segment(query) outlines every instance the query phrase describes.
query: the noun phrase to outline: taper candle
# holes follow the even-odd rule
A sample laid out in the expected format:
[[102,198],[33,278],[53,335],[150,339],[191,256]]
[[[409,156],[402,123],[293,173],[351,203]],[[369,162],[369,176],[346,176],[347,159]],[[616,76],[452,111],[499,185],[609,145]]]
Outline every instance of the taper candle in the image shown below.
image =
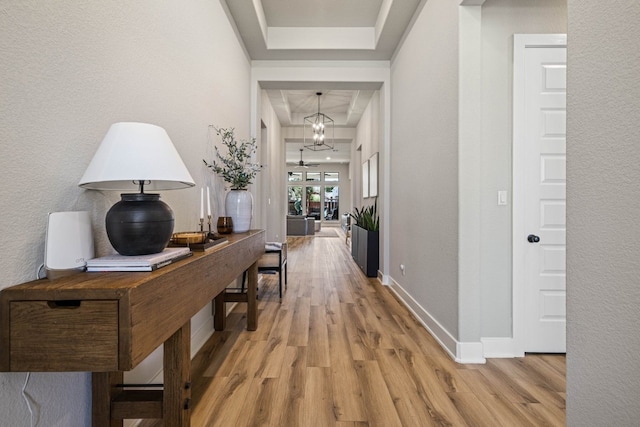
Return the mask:
[[205,189],[201,188],[201,198],[200,203],[201,201],[200,208],[200,218],[203,219],[204,217],[204,190]]
[[211,214],[211,210],[210,195],[210,190],[208,185],[207,187],[207,214],[210,218]]

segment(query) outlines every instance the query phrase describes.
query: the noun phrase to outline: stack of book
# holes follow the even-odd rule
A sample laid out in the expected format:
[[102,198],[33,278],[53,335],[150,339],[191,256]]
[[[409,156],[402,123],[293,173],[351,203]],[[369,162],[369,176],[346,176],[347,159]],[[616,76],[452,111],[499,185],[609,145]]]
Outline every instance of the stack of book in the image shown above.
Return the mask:
[[154,254],[145,255],[125,256],[118,254],[111,255],[92,259],[87,262],[87,272],[94,272],[117,271],[152,271],[193,255],[191,251],[188,247],[181,247],[179,248],[167,248],[162,252]]

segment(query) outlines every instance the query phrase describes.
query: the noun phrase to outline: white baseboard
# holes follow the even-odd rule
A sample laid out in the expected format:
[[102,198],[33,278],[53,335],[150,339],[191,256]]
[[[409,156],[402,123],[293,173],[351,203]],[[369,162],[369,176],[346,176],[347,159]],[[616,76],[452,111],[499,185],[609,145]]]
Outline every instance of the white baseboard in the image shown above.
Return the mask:
[[484,357],[489,358],[511,358],[524,356],[524,354],[518,354],[515,350],[515,346],[514,339],[510,337],[489,337],[481,339],[483,347]]
[[389,286],[390,282],[390,276],[388,275],[383,274],[380,270],[378,270],[377,275],[378,280],[381,284],[385,286]]
[[439,343],[445,351],[449,354],[452,359],[456,360],[457,346],[457,342],[441,324],[434,318],[397,282],[392,277],[389,286],[399,299],[416,318],[429,332]]
[[450,333],[401,286],[392,278],[390,278],[390,287],[400,300],[407,308],[429,332],[449,355],[453,359],[458,363],[469,364],[478,364],[486,362],[482,352],[482,342],[458,342]]
[[483,349],[482,342],[457,342],[457,353],[455,361],[462,364],[482,364],[486,363],[486,359],[483,355]]

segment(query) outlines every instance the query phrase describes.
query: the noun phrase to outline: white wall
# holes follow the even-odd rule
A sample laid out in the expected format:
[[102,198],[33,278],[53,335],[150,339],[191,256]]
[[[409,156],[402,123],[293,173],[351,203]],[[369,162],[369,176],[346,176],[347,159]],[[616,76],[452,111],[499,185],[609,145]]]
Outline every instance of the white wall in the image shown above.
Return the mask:
[[[360,179],[357,180],[358,186],[354,188],[353,197],[354,205],[359,207],[373,204],[374,200],[373,198],[362,199],[362,164],[374,154],[380,152],[382,139],[379,126],[381,115],[380,92],[376,91],[372,96],[370,101],[362,115],[361,119],[357,125],[356,130],[356,136],[353,142],[352,155],[355,150],[360,150],[351,167],[352,172]],[[378,184],[378,191],[382,188],[382,184]],[[382,196],[379,197],[378,205],[382,200]],[[379,159],[381,165],[384,159]]]
[[[389,235],[390,265],[388,273],[392,278],[392,286],[413,304],[413,309],[437,321],[443,329],[454,337],[458,336],[458,280],[457,275],[458,241],[458,154],[458,4],[450,0],[428,0],[391,66],[391,90],[390,201],[390,231]],[[406,265],[405,276],[400,271],[400,264]]]
[[[511,281],[511,245],[512,155],[512,112],[513,34],[567,33],[566,0],[487,0],[482,7],[482,118],[480,188],[480,243],[481,325],[481,337],[511,337]],[[508,190],[508,206],[497,206],[497,194],[498,190]]]
[[264,188],[263,200],[265,212],[265,223],[260,227],[265,228],[267,241],[273,241],[282,242],[286,241],[286,204],[287,196],[283,173],[286,169],[285,146],[281,133],[281,126],[266,94],[262,90],[261,95],[261,121],[264,126],[262,134],[268,140],[259,142],[268,152],[263,156],[265,167],[259,178],[265,183]]
[[636,426],[640,417],[638,398],[640,394],[640,334],[637,329],[640,322],[640,228],[637,221],[640,208],[640,129],[640,91],[638,42],[640,38],[640,4],[630,1],[602,2],[594,0],[569,0],[568,53],[567,192],[567,318],[567,426]]
[[[387,228],[383,221],[386,215],[385,208],[386,197],[385,164],[388,160],[384,142],[385,123],[384,119],[385,115],[384,88],[374,93],[356,128],[356,136],[352,144],[352,161],[350,168],[352,175],[351,198],[353,207],[361,208],[376,203],[382,231],[379,235],[379,274],[382,278],[383,283],[387,284],[388,251],[385,246],[387,233],[385,233]],[[377,168],[377,197],[363,198],[363,178],[362,173],[363,163],[371,158],[376,152],[378,157]],[[370,181],[368,185],[370,195],[372,185]]]
[[[210,1],[172,2],[142,1],[79,2],[3,1],[0,7],[0,140],[2,145],[0,159],[1,199],[0,232],[4,244],[0,249],[0,288],[31,280],[43,259],[46,212],[85,209],[92,212],[99,255],[111,251],[104,232],[104,216],[109,207],[120,198],[117,192],[82,191],[77,184],[109,126],[114,122],[128,120],[150,122],[165,127],[199,187],[208,184],[217,189],[223,185],[202,166],[202,159],[208,153],[207,132],[209,124],[235,128],[242,137],[249,137],[250,97],[249,90],[250,66],[219,3]],[[26,392],[33,397],[38,425],[74,427],[90,425],[90,377],[87,373],[37,374],[31,376]],[[29,425],[29,413],[19,394],[25,378],[25,373],[0,373],[0,424],[6,426]],[[162,193],[162,198],[174,209],[177,229],[193,229],[197,222],[199,207],[199,188]],[[159,364],[147,367],[146,378],[159,370]],[[215,209],[222,204],[222,194],[217,193]],[[194,334],[202,333],[195,327]]]
[[[564,0],[488,0],[481,6],[460,6],[455,2],[429,0],[424,7],[392,64],[391,215],[390,273],[393,287],[451,352],[462,360],[482,360],[481,338],[486,337],[510,337],[512,325],[511,281],[511,208],[497,205],[497,190],[507,190],[511,195],[512,48],[513,33],[566,33],[566,5]],[[472,356],[464,355],[466,343],[477,353]],[[406,276],[401,276],[400,263],[406,266]]]

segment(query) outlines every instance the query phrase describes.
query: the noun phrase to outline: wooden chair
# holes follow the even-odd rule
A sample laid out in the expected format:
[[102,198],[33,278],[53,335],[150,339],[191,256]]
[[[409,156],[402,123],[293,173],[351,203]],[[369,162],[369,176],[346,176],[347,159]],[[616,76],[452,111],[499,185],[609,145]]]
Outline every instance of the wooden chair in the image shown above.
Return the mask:
[[343,214],[342,221],[342,225],[341,223],[342,228],[345,233],[345,244],[348,244],[348,240],[350,236],[351,232],[351,216],[347,213],[348,214]]
[[[284,273],[284,283],[286,289],[287,279],[287,243],[267,242],[265,246],[265,252],[259,260],[258,263],[258,272],[268,274],[279,274],[279,295],[282,299],[283,279],[283,271]],[[241,292],[244,292],[246,271],[242,280],[242,288]]]
[[258,262],[258,272],[270,274],[274,274],[277,272],[279,275],[279,295],[282,299],[283,271],[284,273],[284,283],[286,288],[287,280],[287,242],[281,243],[267,242],[265,249],[265,253]]

